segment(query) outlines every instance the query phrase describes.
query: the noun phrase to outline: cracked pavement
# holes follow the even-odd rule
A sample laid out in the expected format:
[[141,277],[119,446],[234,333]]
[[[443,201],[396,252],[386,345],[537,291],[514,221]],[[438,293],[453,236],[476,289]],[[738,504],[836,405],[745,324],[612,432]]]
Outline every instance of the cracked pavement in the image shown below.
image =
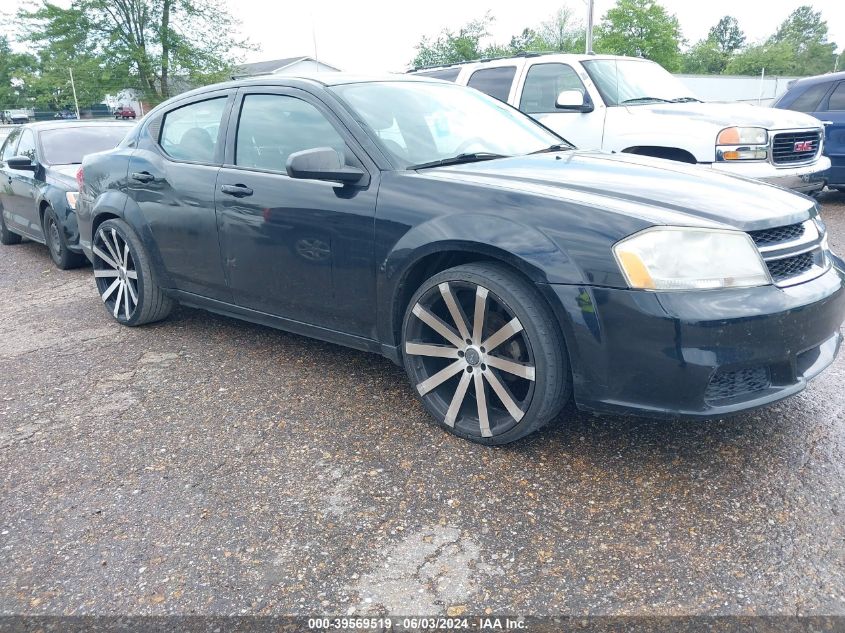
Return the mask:
[[[423,614],[466,613],[687,615],[692,614],[843,615],[845,605],[845,355],[795,399],[730,419],[701,423],[583,415],[568,408],[555,426],[516,445],[496,449],[472,445],[439,431],[416,403],[403,371],[385,359],[183,307],[164,323],[130,330],[111,322],[98,300],[89,269],[64,272],[54,269],[43,246],[27,243],[0,249],[0,592],[0,614]],[[822,202],[834,249],[845,253],[845,194],[827,193]]]

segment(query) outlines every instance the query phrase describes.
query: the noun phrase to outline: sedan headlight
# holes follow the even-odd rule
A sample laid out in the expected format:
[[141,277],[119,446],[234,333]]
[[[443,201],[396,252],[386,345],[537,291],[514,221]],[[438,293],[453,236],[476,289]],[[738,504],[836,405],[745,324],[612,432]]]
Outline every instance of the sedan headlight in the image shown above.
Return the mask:
[[667,290],[710,289],[761,286],[771,284],[772,280],[756,246],[750,236],[743,232],[726,230],[676,227],[654,227],[640,232],[622,240],[613,246],[615,257],[630,287],[638,289]]
[[732,127],[723,129],[717,136],[716,143],[716,161],[747,160],[766,160],[768,153],[768,133],[765,128],[751,127]]
[[70,208],[74,210],[76,209],[76,205],[79,194],[78,192],[66,192],[66,200]]

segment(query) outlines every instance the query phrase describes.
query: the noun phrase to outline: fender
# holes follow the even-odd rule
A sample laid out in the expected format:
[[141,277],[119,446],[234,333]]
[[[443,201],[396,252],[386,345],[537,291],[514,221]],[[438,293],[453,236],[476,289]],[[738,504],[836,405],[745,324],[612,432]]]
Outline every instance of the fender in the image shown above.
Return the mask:
[[149,258],[152,272],[157,284],[163,289],[173,288],[173,285],[164,265],[159,249],[141,209],[135,200],[120,191],[110,190],[105,192],[99,197],[92,210],[91,228],[99,223],[98,218],[104,215],[115,216],[126,222],[139,237]]
[[80,236],[76,212],[67,202],[65,191],[49,185],[41,188],[35,200],[35,206],[39,220],[43,227],[42,205],[49,206],[55,214],[59,222],[60,227],[64,234],[65,241],[70,252],[81,252],[79,244]]
[[401,322],[406,307],[403,300],[417,288],[406,288],[413,271],[429,257],[440,253],[473,254],[509,264],[535,283],[583,283],[582,273],[563,249],[538,229],[494,215],[467,213],[468,214],[438,216],[415,227],[403,235],[377,264],[377,290],[379,313],[377,318],[379,339],[391,345],[397,345],[396,324]]

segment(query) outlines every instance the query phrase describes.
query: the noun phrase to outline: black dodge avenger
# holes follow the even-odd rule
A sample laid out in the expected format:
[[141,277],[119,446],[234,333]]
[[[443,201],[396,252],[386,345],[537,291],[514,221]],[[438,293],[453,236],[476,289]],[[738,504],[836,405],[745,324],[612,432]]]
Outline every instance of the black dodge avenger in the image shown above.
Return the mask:
[[829,251],[825,228],[814,200],[779,188],[658,159],[580,151],[524,114],[473,89],[409,76],[370,78],[328,73],[312,78],[265,77],[211,86],[182,95],[155,108],[116,149],[84,159],[78,212],[82,247],[93,263],[96,287],[110,315],[131,327],[166,318],[175,302],[381,354],[404,366],[414,389],[436,421],[458,436],[486,444],[502,444],[524,437],[555,418],[570,398],[583,410],[661,416],[716,417],[767,404],[796,393],[836,358],[845,308],[845,264]]

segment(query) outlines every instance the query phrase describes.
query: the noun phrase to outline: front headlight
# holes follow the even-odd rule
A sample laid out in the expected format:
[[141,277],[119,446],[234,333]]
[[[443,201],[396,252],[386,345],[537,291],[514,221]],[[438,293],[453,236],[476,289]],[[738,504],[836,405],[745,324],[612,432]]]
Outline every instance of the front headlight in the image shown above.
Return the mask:
[[766,160],[768,153],[768,133],[765,128],[749,127],[732,127],[721,130],[716,139],[716,161],[747,160]]
[[69,206],[72,210],[76,210],[76,205],[79,194],[78,192],[66,192],[66,200]]
[[614,255],[630,287],[638,289],[667,290],[710,289],[761,286],[772,283],[768,270],[750,236],[743,232],[726,230],[676,227],[654,227],[640,232],[622,240],[613,246]]

